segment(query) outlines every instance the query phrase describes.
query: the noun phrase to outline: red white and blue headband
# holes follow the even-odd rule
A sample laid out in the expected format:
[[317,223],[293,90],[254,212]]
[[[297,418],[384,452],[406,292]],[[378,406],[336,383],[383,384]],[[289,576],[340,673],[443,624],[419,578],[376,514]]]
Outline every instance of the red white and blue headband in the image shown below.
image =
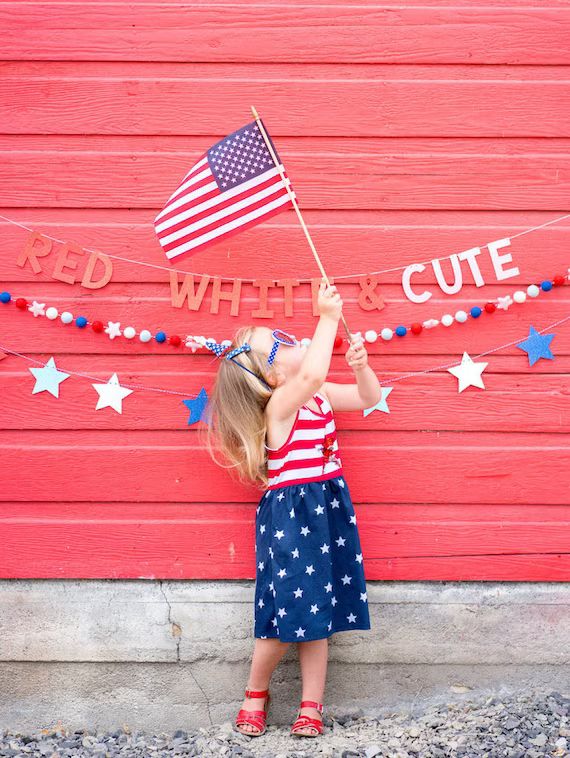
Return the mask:
[[[233,360],[235,357],[243,352],[248,352],[252,350],[251,346],[247,343],[230,350],[230,346],[212,341],[206,341],[205,346],[217,355],[218,359],[227,352],[228,353],[224,356],[226,360]],[[297,345],[297,341],[295,337],[278,329],[272,332],[274,343],[268,358],[268,364],[272,365],[278,348],[280,344],[285,344],[291,346]],[[233,362],[260,380],[270,389],[273,389],[265,380],[238,361]]]

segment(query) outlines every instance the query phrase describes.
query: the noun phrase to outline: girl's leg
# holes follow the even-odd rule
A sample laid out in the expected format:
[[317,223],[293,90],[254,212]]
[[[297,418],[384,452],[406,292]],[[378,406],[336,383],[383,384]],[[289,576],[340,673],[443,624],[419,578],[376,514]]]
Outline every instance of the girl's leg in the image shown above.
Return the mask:
[[[327,671],[328,657],[328,638],[317,640],[297,643],[302,677],[302,700],[313,700],[320,703],[323,699]],[[305,714],[313,718],[322,719],[320,712],[314,707],[303,707],[300,714]],[[314,734],[315,730],[310,727],[306,727],[298,731],[304,734]]]
[[[261,639],[255,637],[255,644],[247,689],[256,691],[268,689],[271,677],[279,662],[289,647],[290,643],[281,641],[276,638]],[[242,706],[243,710],[263,710],[266,698],[249,698],[245,697]],[[256,732],[256,728],[248,724],[242,724],[237,728],[245,732]]]

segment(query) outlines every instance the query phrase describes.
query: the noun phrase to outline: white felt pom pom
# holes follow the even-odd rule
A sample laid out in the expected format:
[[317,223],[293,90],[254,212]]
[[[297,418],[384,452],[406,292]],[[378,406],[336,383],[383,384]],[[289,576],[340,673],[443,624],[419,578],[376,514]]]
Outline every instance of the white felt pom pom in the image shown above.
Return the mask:
[[61,319],[62,323],[67,324],[72,323],[74,319],[73,314],[67,311],[64,311],[60,316],[60,321]]
[[526,300],[527,296],[525,292],[521,290],[519,290],[514,292],[513,297],[514,301],[517,303],[524,303]]
[[139,338],[141,342],[145,343],[149,342],[152,338],[151,332],[145,329],[140,332]]
[[134,327],[130,326],[128,326],[123,329],[123,336],[127,338],[128,339],[133,339],[136,334]]
[[538,296],[540,292],[540,288],[537,285],[533,284],[528,286],[527,291],[528,296],[534,298]]
[[48,307],[45,314],[48,319],[50,320],[54,320],[59,316],[57,308],[53,307]]
[[454,317],[450,314],[444,314],[441,318],[441,322],[444,326],[448,327],[449,326],[454,322]]
[[367,330],[364,336],[366,341],[370,343],[374,343],[377,340],[378,336],[377,332],[374,330]]
[[468,316],[466,312],[461,310],[460,310],[456,312],[455,316],[455,320],[460,323],[464,323],[468,320]]
[[393,337],[393,330],[390,330],[392,329],[386,327],[382,329],[380,335],[383,340],[388,341],[392,339]]

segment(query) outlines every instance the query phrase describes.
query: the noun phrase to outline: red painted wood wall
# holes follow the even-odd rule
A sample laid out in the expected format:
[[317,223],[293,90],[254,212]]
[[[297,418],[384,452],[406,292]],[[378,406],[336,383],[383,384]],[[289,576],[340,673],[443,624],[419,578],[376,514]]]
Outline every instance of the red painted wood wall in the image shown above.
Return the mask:
[[[383,6],[374,2],[280,3],[92,3],[5,2],[0,5],[1,46],[1,214],[49,235],[115,255],[169,267],[153,232],[152,219],[191,165],[210,145],[252,119],[250,105],[257,108],[278,147],[325,268],[331,277],[393,268],[379,279],[386,308],[368,313],[359,306],[356,279],[338,281],[352,331],[411,323],[476,306],[569,269],[569,220],[515,238],[516,234],[565,214],[570,206],[569,17],[567,3],[502,0],[466,6],[445,0]],[[11,354],[0,361],[2,577],[110,577],[231,579],[255,577],[254,522],[258,491],[237,485],[208,459],[179,396],[141,390],[124,399],[122,416],[108,408],[95,412],[97,396],[90,383],[118,374],[120,381],[196,394],[213,380],[212,357],[159,344],[115,339],[32,316],[0,303],[0,345],[44,362],[54,355],[59,368],[95,376],[94,380],[73,376],[61,385],[59,400],[46,392],[33,394],[32,363]],[[388,400],[390,413],[337,414],[343,461],[358,515],[368,580],[570,580],[570,325],[554,328],[553,361],[541,360],[531,368],[525,353],[513,346],[486,356],[485,391],[471,387],[458,394],[456,378],[443,369],[397,381]],[[252,286],[243,286],[240,316],[231,316],[226,302],[216,316],[209,312],[209,295],[199,313],[171,307],[167,271],[115,261],[112,282],[96,291],[52,279],[53,255],[45,258],[39,275],[15,265],[27,233],[1,219],[1,289],[88,317],[177,334],[228,338],[257,305]],[[569,288],[562,286],[527,303],[475,320],[369,346],[370,362],[382,381],[459,360],[523,338],[570,313]],[[181,269],[232,277],[315,277],[319,273],[294,211],[288,211],[179,265]],[[429,269],[420,281],[435,293],[425,305],[413,305],[402,292],[402,266],[444,256],[512,236],[510,251],[521,276],[498,283],[484,247],[480,259],[486,286],[479,289],[467,269],[461,293],[443,296]],[[284,317],[280,296],[273,297],[274,324],[308,337],[314,328],[307,287],[298,287],[293,318]],[[351,376],[341,351],[333,357],[331,381],[349,382]]]

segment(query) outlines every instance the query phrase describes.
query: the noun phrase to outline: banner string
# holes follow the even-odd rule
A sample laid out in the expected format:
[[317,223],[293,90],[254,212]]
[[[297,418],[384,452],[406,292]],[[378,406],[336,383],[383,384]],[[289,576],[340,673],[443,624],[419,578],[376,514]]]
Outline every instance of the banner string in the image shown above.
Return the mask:
[[[225,281],[255,282],[256,278],[249,279],[238,277],[231,277],[220,275],[211,275],[183,270],[131,259],[108,253],[104,253],[107,257],[135,265],[139,265],[160,270],[199,277],[206,276],[219,277]],[[330,276],[334,281],[357,278],[367,276],[374,276],[406,269],[407,265],[369,272],[336,276]],[[531,228],[522,231],[507,238],[511,240],[559,222],[570,217],[570,213]],[[0,214],[0,218],[30,232],[38,231]],[[428,265],[433,260],[441,261],[450,259],[455,253],[421,262],[422,265]],[[41,232],[42,235],[52,240],[62,244],[66,241]],[[318,277],[303,279],[296,279],[301,283],[309,283]],[[102,251],[80,246],[88,252],[102,253]],[[487,243],[477,247],[486,247]]]
[[[461,360],[441,365],[416,372],[412,372],[381,381],[379,381],[379,385],[389,385],[407,378],[415,376],[419,376],[440,370],[449,368],[453,366],[460,365]],[[183,396],[188,399],[192,399],[197,397],[197,395],[189,397],[187,393],[142,385],[126,384],[121,384],[121,386],[131,389],[139,389]],[[469,356],[474,360],[514,345],[525,340],[528,336],[528,334],[523,337],[513,341],[491,349],[474,356]],[[15,351],[0,345],[0,351],[9,354],[14,355],[45,367],[47,364]],[[540,334],[570,320],[570,313],[568,315],[559,320],[548,325],[540,330],[535,330]],[[74,372],[58,367],[59,370],[69,374],[83,377],[98,382],[102,381],[101,377],[96,377],[85,374],[81,372]],[[218,359],[212,359],[210,363]]]

